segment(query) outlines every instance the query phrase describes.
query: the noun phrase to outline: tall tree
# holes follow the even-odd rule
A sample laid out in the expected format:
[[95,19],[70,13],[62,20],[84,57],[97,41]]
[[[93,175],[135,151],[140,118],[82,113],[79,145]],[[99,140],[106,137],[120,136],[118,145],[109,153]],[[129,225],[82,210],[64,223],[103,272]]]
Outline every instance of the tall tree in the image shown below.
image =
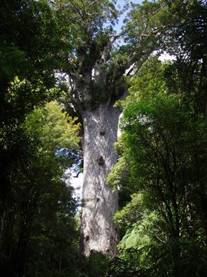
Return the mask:
[[[126,91],[125,76],[130,74],[133,68],[137,70],[153,50],[157,48],[160,43],[159,39],[166,30],[172,16],[162,16],[167,9],[162,4],[146,1],[143,6],[138,5],[130,15],[128,25],[120,36],[112,29],[118,15],[115,5],[115,1],[104,0],[100,1],[82,0],[61,1],[51,1],[64,24],[68,26],[68,35],[71,41],[71,51],[66,54],[67,65],[62,67],[62,71],[68,74],[69,84],[69,99],[72,103],[72,107],[80,117],[83,124],[84,134],[83,142],[84,154],[84,182],[83,186],[82,231],[83,251],[87,256],[93,250],[114,255],[117,235],[113,221],[113,215],[117,207],[117,192],[113,191],[107,186],[106,177],[117,159],[117,154],[114,148],[114,144],[117,138],[117,129],[120,112],[118,108],[114,107],[115,100],[123,97]],[[118,43],[118,38],[126,38],[126,43]]]

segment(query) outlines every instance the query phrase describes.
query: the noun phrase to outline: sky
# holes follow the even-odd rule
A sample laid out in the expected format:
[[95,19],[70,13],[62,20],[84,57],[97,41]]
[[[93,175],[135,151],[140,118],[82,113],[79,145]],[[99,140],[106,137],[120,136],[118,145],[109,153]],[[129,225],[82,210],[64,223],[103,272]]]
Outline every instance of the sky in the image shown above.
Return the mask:
[[[117,3],[117,7],[119,8],[123,8],[124,6],[125,5],[130,2],[134,3],[135,4],[139,4],[143,2],[143,0],[129,0],[131,1],[127,0],[118,0]],[[124,13],[120,18],[118,23],[115,28],[116,28],[117,32],[119,32],[120,31],[123,24],[123,21],[126,15],[126,13]]]
[[[122,6],[126,4],[128,1],[124,0],[118,0],[117,3],[117,4]],[[141,0],[130,0],[130,2],[132,2],[136,4],[144,2]]]

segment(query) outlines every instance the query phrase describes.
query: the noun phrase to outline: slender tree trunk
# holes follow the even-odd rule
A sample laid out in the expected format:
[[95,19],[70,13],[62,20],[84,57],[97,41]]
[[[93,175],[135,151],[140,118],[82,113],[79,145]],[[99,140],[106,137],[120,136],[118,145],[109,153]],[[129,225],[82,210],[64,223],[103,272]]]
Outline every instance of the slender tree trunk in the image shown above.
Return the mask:
[[116,251],[117,233],[113,221],[113,217],[118,205],[118,197],[117,192],[113,192],[106,184],[106,179],[109,172],[117,159],[117,154],[114,148],[114,143],[116,142],[117,136],[118,121],[120,112],[110,104],[100,105],[96,110],[83,112],[84,138],[84,173],[83,196],[82,222],[81,227],[82,227],[83,249],[84,254],[88,256],[92,250],[106,254],[114,255]]

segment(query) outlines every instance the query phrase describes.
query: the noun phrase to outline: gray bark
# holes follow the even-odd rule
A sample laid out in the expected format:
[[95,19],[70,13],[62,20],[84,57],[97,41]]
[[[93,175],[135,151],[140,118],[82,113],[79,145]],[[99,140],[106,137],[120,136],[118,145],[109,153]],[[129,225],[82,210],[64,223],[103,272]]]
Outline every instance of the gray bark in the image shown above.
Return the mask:
[[117,233],[113,221],[113,217],[118,205],[118,194],[109,187],[106,182],[107,175],[117,160],[117,154],[114,148],[114,143],[116,142],[117,136],[118,121],[120,113],[119,110],[108,104],[101,104],[96,110],[83,112],[84,138],[84,172],[83,195],[83,204],[81,221],[83,252],[86,256],[90,255],[91,251],[95,251],[107,254],[114,255],[116,251],[117,237]]

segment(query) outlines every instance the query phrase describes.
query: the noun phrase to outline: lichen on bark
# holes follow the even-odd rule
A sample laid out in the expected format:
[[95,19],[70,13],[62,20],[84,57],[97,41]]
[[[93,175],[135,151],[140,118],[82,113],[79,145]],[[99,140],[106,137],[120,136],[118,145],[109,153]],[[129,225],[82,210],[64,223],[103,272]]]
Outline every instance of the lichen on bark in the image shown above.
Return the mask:
[[[119,110],[115,108],[111,105],[106,103],[101,105],[96,109],[92,111],[85,111],[83,114],[84,136],[84,173],[83,196],[82,219],[81,217],[82,225],[81,227],[83,239],[83,247],[85,255],[89,255],[91,250],[108,254],[114,255],[116,251],[117,233],[113,221],[113,216],[118,206],[118,197],[117,192],[112,190],[106,183],[106,178],[110,170],[117,160],[117,154],[114,148],[114,144],[117,137],[117,130],[119,114]],[[103,129],[106,130],[104,136],[100,134]]]

